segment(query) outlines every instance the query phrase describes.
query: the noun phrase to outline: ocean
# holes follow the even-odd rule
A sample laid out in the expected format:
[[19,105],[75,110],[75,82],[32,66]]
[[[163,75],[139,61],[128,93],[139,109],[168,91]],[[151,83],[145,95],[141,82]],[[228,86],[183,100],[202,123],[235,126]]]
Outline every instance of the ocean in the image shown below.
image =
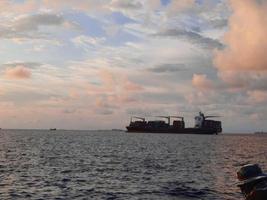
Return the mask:
[[243,164],[252,163],[258,163],[267,173],[267,137],[263,135],[236,135],[232,134],[210,135],[191,135],[127,133],[118,131],[71,131],[59,130],[55,131],[41,130],[0,130],[0,199],[45,199],[65,199],[105,199],[109,200],[122,199],[148,199],[193,200],[239,200],[243,198],[235,184],[236,180],[236,172]]

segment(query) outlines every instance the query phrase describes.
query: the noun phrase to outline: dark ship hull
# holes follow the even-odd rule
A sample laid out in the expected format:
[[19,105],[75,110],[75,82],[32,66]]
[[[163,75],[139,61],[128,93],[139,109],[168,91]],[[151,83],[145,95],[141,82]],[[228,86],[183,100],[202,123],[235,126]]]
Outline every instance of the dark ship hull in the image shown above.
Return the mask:
[[217,134],[222,131],[219,130],[207,128],[192,128],[174,129],[161,129],[159,128],[155,129],[143,128],[139,128],[127,126],[127,128],[126,126],[127,132],[146,133],[162,133],[179,134],[203,134],[210,135]]

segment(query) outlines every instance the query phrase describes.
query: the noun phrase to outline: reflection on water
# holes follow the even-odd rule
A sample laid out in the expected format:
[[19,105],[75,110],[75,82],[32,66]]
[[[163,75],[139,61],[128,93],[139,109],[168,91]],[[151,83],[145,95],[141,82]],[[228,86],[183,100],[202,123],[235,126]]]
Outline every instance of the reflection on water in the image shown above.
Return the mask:
[[234,187],[236,172],[241,165],[248,163],[258,163],[267,171],[267,136],[252,135],[248,136],[228,135],[209,136],[160,134],[131,134],[119,132],[67,131],[58,130],[53,132],[36,130],[0,130],[0,199],[136,199],[176,199],[180,200],[194,199],[217,200],[236,200],[241,198],[238,188]]

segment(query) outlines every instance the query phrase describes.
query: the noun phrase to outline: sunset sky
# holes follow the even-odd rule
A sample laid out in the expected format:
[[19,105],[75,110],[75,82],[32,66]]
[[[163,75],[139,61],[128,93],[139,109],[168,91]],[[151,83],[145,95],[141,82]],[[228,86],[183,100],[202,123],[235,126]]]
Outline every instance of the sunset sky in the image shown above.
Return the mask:
[[147,116],[166,115],[184,115],[187,126],[193,126],[193,116],[201,111],[209,115],[221,115],[224,132],[246,132],[267,130],[267,1],[262,0],[65,0],[0,0],[0,7],[0,116],[0,128],[37,128],[92,129],[125,128],[131,115]]

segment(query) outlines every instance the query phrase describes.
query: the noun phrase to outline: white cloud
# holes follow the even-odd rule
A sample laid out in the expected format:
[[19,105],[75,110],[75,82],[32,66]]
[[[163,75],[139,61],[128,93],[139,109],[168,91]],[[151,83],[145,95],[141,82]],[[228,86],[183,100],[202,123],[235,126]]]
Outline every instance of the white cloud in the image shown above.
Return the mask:
[[1,27],[0,28],[0,38],[9,38],[14,40],[15,41],[21,41],[21,42],[25,39],[48,39],[52,36],[47,32],[40,29],[43,27],[52,27],[56,28],[59,27],[63,27],[67,29],[71,28],[75,30],[79,30],[78,26],[74,23],[65,19],[63,16],[49,13],[38,13],[40,14],[28,15],[24,15],[17,17],[13,20],[11,20],[6,24]]
[[76,37],[71,40],[74,44],[75,46],[83,48],[84,50],[88,50],[89,49],[94,48],[104,43],[105,42],[105,38],[103,37],[92,37],[84,35],[81,35]]

